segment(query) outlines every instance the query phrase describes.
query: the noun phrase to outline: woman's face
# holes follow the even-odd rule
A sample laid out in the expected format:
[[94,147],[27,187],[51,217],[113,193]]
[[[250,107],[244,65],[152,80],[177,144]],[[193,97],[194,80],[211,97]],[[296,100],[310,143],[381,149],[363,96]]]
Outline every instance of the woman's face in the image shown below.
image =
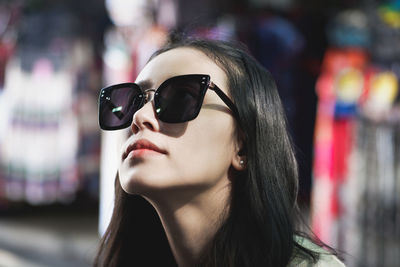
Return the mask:
[[[152,102],[148,102],[138,111],[134,115],[131,127],[132,134],[125,143],[123,147],[122,160],[119,170],[119,177],[122,188],[128,193],[138,194],[149,197],[165,193],[186,193],[190,196],[214,188],[229,184],[228,171],[232,165],[236,169],[240,169],[235,130],[235,120],[228,108],[220,98],[211,90],[207,90],[199,115],[192,121],[181,123],[165,123],[159,120],[155,114]],[[163,53],[151,60],[138,75],[136,82],[142,85],[143,89],[157,88],[163,82],[170,77],[187,74],[208,74],[216,85],[228,95],[227,79],[223,70],[204,54],[198,50],[191,48],[176,48]],[[126,149],[136,143],[138,148],[147,148],[135,150],[125,154]],[[148,148],[149,141],[158,148],[157,152]]]

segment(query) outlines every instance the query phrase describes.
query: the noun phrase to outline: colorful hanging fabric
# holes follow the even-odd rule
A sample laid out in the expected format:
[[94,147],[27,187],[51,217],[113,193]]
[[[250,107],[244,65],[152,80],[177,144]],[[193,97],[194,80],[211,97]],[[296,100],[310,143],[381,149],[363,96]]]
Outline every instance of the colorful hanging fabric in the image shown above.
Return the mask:
[[78,141],[77,121],[72,108],[73,100],[72,94],[73,86],[73,80],[70,74],[66,71],[55,72],[50,61],[46,59],[39,59],[35,64],[31,73],[22,70],[19,62],[15,60],[7,66],[5,89],[3,97],[7,102],[6,108],[9,116],[4,135],[1,141],[0,151],[1,177],[3,181],[3,192],[5,198],[14,201],[25,201],[35,204],[51,203],[58,201],[71,201],[77,189],[78,183],[76,169],[76,156]]
[[354,121],[357,104],[362,94],[364,86],[364,77],[363,73],[368,57],[362,50],[354,49],[331,49],[326,52],[323,64],[323,71],[317,83],[317,93],[319,98],[316,121],[315,132],[314,176],[312,202],[312,228],[320,239],[332,245],[337,245],[341,242],[338,236],[338,226],[341,212],[343,208],[340,202],[340,193],[342,185],[347,177],[348,167],[348,159],[353,146]]

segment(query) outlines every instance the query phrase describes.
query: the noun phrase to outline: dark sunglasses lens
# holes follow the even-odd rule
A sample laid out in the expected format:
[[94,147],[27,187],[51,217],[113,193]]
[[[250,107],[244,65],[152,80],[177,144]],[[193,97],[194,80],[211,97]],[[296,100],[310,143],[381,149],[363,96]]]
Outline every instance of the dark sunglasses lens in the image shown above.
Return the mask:
[[188,121],[194,119],[198,114],[200,110],[204,93],[204,87],[207,85],[208,81],[205,76],[193,75],[186,76],[181,76],[172,78],[164,83],[158,91],[155,100],[156,111],[160,120],[169,123],[178,123]]
[[100,98],[99,115],[100,125],[102,129],[110,130],[111,129],[121,129],[126,127],[130,125],[132,121],[133,114],[139,109],[142,103],[142,97],[141,90],[134,86],[118,86],[104,89]]

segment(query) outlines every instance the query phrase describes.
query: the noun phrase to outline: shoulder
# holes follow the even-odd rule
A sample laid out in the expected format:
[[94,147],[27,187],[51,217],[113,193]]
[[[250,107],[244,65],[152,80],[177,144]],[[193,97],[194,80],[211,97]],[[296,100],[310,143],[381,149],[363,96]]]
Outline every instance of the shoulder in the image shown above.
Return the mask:
[[339,260],[336,256],[331,254],[327,251],[321,247],[315,244],[309,240],[305,238],[296,236],[295,240],[302,246],[306,248],[319,254],[318,262],[314,263],[310,259],[303,257],[299,256],[295,256],[287,267],[321,267],[345,267],[344,263]]
[[315,263],[310,260],[306,259],[293,259],[291,263],[287,266],[290,267],[345,267],[344,263],[339,260],[336,256],[329,254],[320,254],[320,256],[317,262]]

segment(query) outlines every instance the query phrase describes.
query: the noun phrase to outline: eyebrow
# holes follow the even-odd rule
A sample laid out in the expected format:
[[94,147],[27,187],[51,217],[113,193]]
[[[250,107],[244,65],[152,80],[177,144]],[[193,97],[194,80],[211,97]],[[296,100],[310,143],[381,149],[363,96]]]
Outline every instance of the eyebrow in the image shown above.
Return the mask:
[[135,83],[143,90],[149,89],[152,87],[153,83],[150,80],[146,79],[148,80],[143,80],[139,82]]

